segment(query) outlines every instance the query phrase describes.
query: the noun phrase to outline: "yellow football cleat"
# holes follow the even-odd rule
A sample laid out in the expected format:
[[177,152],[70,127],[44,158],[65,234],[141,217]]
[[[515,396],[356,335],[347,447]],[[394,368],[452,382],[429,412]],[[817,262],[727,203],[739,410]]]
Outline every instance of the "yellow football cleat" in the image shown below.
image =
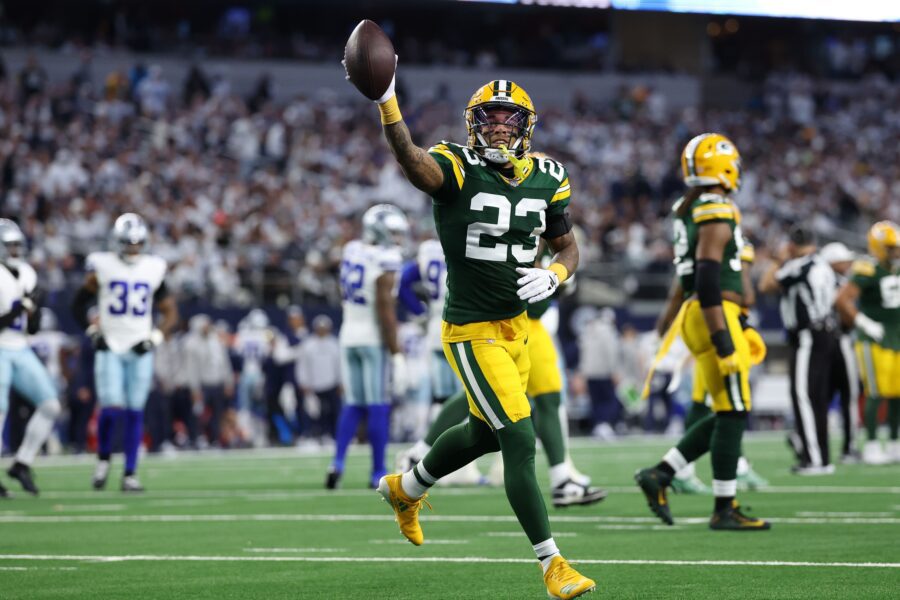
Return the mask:
[[596,587],[596,582],[583,576],[570,566],[568,562],[560,556],[554,556],[549,567],[544,575],[544,581],[550,598],[561,600],[566,600],[578,597],[588,592],[594,591]]
[[401,484],[401,474],[394,474],[381,477],[377,490],[385,501],[389,502],[395,513],[395,519],[399,524],[401,533],[413,544],[419,546],[424,542],[424,536],[418,520],[418,514],[423,504],[431,508],[430,504],[424,500],[428,494],[417,500],[411,499],[403,492]]

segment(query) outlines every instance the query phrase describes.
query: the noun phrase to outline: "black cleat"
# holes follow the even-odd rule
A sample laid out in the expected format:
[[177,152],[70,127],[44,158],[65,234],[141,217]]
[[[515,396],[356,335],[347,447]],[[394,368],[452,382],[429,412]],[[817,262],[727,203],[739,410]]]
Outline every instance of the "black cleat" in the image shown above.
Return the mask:
[[600,488],[590,486],[581,484],[573,480],[569,479],[560,485],[554,488],[552,492],[552,499],[554,507],[559,508],[563,508],[576,505],[586,506],[599,502],[606,498],[608,492]]
[[34,482],[32,473],[29,466],[19,462],[15,462],[7,471],[8,476],[19,481],[24,491],[36,496],[40,493]]
[[768,530],[772,527],[769,522],[762,519],[747,516],[742,513],[737,501],[733,501],[731,506],[713,514],[709,524],[710,529],[724,531],[763,531]]
[[9,498],[13,497],[11,495],[5,487],[1,484],[0,485],[0,498]]
[[329,467],[326,478],[325,484],[325,488],[331,490],[337,489],[339,485],[342,473],[338,471],[333,467]]
[[649,506],[652,512],[668,525],[674,524],[667,498],[666,488],[670,486],[672,481],[672,476],[665,472],[655,467],[650,467],[636,472],[634,478],[646,497]]

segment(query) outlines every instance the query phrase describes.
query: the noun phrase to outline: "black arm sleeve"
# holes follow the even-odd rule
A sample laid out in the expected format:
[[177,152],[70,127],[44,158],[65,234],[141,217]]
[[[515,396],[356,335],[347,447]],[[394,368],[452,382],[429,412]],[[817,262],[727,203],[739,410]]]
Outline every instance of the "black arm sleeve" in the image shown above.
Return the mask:
[[546,229],[541,235],[544,239],[553,239],[565,235],[573,228],[570,220],[568,211],[561,214],[548,215]]
[[20,304],[15,304],[11,310],[7,313],[1,316],[0,317],[0,330],[4,329],[8,327],[12,324],[14,320],[20,316],[24,310],[24,307]]
[[158,303],[169,296],[169,290],[167,289],[165,281],[163,281],[156,290],[153,297],[154,303]]
[[695,279],[695,286],[697,290],[697,295],[702,308],[707,308],[722,304],[721,292],[720,275],[721,266],[720,262],[708,259],[701,259],[696,262]]
[[30,314],[27,323],[27,333],[30,335],[34,335],[39,331],[40,327],[40,310],[39,308],[35,310],[34,314]]
[[72,303],[72,314],[77,323],[85,330],[89,327],[88,310],[92,302],[94,295],[83,286],[78,291]]

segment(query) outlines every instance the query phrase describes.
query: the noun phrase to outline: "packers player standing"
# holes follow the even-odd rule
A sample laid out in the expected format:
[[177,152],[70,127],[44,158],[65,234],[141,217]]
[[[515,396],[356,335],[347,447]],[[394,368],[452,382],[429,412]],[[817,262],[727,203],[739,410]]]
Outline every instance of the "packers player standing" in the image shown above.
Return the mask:
[[[467,146],[443,142],[426,151],[414,144],[400,112],[392,84],[377,102],[387,142],[410,183],[431,196],[437,233],[444,251],[448,273],[448,289],[441,336],[445,355],[466,389],[471,419],[444,432],[419,464],[410,471],[382,478],[377,489],[393,508],[403,536],[417,546],[424,540],[417,516],[429,488],[441,478],[486,453],[501,451],[505,462],[504,486],[510,503],[543,568],[545,585],[551,597],[571,599],[595,588],[595,582],[579,574],[561,556],[551,534],[547,512],[534,472],[535,430],[526,391],[529,370],[527,305],[549,297],[578,265],[578,250],[566,210],[571,193],[566,169],[556,161],[528,157],[537,116],[528,93],[510,80],[495,80],[477,89],[464,111],[468,135]],[[545,269],[534,267],[540,236],[547,240],[557,259]]]
[[[856,349],[866,396],[865,420],[867,439],[863,449],[863,461],[869,464],[883,464],[893,461],[900,461],[900,443],[897,438],[900,427],[900,227],[891,221],[882,221],[873,225],[868,234],[869,257],[855,262],[852,268],[852,277],[839,291],[835,305],[845,323],[853,323],[857,333]],[[890,441],[887,455],[883,452],[877,438],[877,414],[883,399],[888,399],[888,413]]]
[[666,495],[675,473],[707,452],[711,451],[715,504],[709,528],[716,530],[765,530],[771,528],[769,522],[743,515],[735,499],[737,487],[737,467],[747,415],[751,407],[749,379],[751,351],[740,321],[743,293],[741,255],[743,242],[740,226],[740,213],[728,196],[740,186],[740,156],[733,143],[721,134],[706,133],[691,139],[682,153],[682,172],[688,191],[674,206],[674,238],[675,262],[685,300],[681,329],[682,338],[696,360],[696,366],[711,397],[713,413],[698,420],[656,466],[637,471],[635,478],[645,495],[651,510],[667,524],[674,524]]

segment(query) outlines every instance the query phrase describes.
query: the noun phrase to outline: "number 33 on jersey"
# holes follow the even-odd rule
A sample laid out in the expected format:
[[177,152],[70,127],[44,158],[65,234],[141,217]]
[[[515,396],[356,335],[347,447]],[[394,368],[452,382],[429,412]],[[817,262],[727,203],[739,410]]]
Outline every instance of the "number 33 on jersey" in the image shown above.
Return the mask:
[[154,294],[163,282],[167,267],[165,260],[160,257],[142,253],[132,262],[126,262],[115,252],[96,252],[89,255],[86,262],[87,269],[95,273],[99,287],[98,298],[99,326],[105,340],[111,351],[119,353],[126,352],[136,344],[148,339],[153,328],[152,311]]
[[444,310],[444,320],[455,325],[511,318],[523,312],[528,304],[517,297],[517,267],[533,267],[540,235],[545,231],[548,216],[563,214],[570,200],[569,175],[560,163],[545,157],[530,157],[531,165],[522,181],[508,180],[470,148],[445,142],[428,149],[444,172],[443,186],[432,194],[436,228],[448,265],[448,294]]

